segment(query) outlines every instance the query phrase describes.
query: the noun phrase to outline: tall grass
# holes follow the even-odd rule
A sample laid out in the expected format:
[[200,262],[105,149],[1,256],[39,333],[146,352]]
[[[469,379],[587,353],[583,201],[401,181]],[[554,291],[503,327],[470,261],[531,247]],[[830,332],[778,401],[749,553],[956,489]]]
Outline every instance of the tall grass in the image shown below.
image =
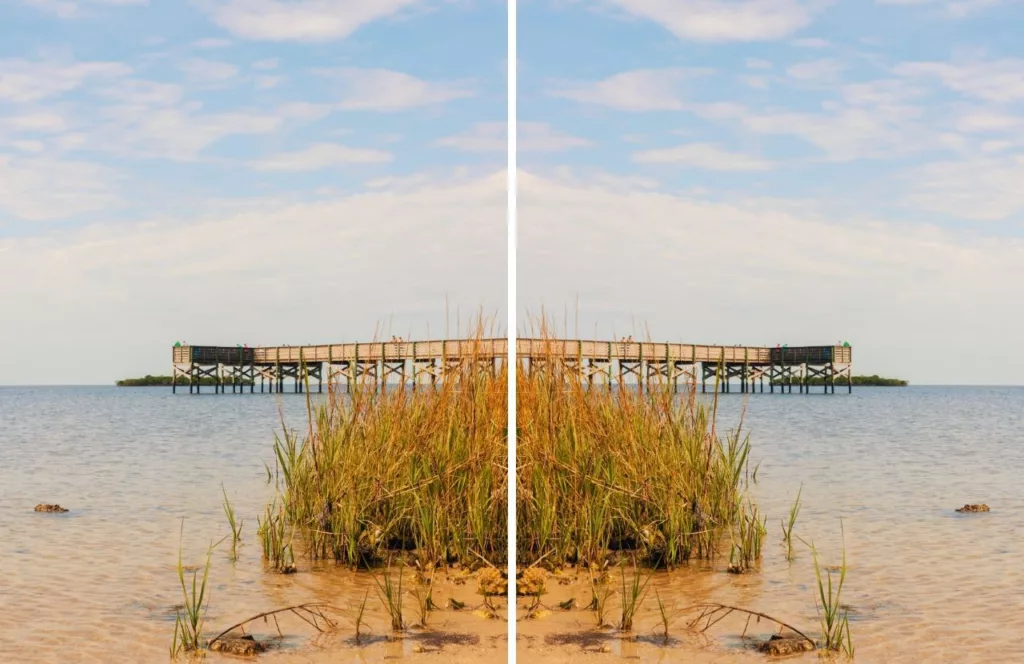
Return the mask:
[[[179,547],[179,555],[176,568],[182,593],[182,606],[177,609],[175,625],[170,652],[171,659],[183,653],[196,652],[202,649],[201,639],[205,616],[208,606],[207,582],[212,562],[213,545],[208,549],[206,561],[203,568],[200,582],[198,569],[187,572],[182,559],[181,547]],[[191,574],[191,581],[186,581],[186,573]]]
[[786,556],[787,560],[792,560],[793,556],[793,547],[792,534],[801,506],[802,484],[793,503],[788,514],[788,521],[782,521],[783,541],[787,550]]
[[[629,385],[587,386],[573,366],[552,358],[528,371],[524,363],[517,367],[518,464],[517,509],[517,546],[520,563],[542,560],[552,563],[603,563],[610,550],[627,550],[643,563],[672,566],[693,559],[713,559],[736,528],[753,526],[745,509],[750,472],[748,464],[750,444],[739,428],[722,436],[716,429],[717,402],[701,403],[691,385],[683,395],[673,394],[667,387],[638,390]],[[759,532],[764,528],[754,513]]]
[[646,592],[646,588],[652,576],[648,575],[644,578],[639,570],[634,571],[632,580],[627,584],[624,566],[621,570],[622,591],[621,606],[621,618],[619,624],[619,629],[625,632],[632,631],[634,618],[642,603]]
[[[849,624],[848,610],[841,602],[842,589],[846,579],[847,567],[844,541],[842,562],[837,572],[827,568],[823,577],[817,551],[813,544],[809,544],[813,557],[818,593],[815,604],[818,611],[821,626],[822,644],[826,650],[843,652],[851,657],[855,654]],[[833,585],[833,574],[838,574],[838,582]]]
[[238,518],[233,507],[230,503],[226,491],[222,483],[223,501],[223,508],[231,530],[231,560],[237,560],[237,547],[241,539],[242,520]]
[[[302,435],[286,430],[275,442],[275,473],[281,510],[275,515],[270,508],[261,527],[274,534],[291,527],[312,559],[334,559],[357,567],[378,564],[397,550],[415,550],[423,567],[460,561],[464,565],[476,565],[481,558],[497,563],[507,558],[507,368],[487,361],[466,361],[433,387],[401,385],[382,390],[359,387],[346,393],[331,387],[325,403],[308,405],[309,423]],[[276,542],[271,540],[264,553],[273,557]]]

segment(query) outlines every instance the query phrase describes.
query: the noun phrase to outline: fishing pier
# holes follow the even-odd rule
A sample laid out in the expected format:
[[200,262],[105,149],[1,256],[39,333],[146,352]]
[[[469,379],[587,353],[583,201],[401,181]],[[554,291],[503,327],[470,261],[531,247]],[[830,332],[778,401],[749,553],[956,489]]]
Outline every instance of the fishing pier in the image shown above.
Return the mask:
[[[849,345],[788,347],[726,346],[631,341],[601,341],[517,338],[516,344],[517,361],[529,372],[557,361],[589,385],[634,384],[643,389],[665,384],[678,392],[680,384],[697,386],[707,393],[709,381],[713,390],[729,393],[738,385],[739,393],[764,393],[767,381],[768,393],[810,393],[814,382],[826,393],[834,393],[837,381],[852,392],[852,349]],[[326,345],[251,347],[201,346],[175,346],[172,350],[172,391],[188,382],[189,392],[200,393],[202,379],[212,379],[215,393],[250,391],[281,393],[289,386],[297,394],[315,386],[322,393],[324,381],[345,386],[390,384],[435,385],[453,372],[472,367],[495,373],[508,358],[508,339],[468,339],[460,340],[367,342]]]

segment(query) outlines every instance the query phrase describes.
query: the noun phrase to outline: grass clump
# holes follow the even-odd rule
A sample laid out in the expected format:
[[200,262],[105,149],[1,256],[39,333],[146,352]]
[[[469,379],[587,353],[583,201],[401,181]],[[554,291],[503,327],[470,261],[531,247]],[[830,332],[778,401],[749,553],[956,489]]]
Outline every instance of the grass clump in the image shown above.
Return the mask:
[[292,529],[312,559],[333,559],[354,566],[373,566],[396,552],[414,550],[422,566],[459,562],[470,566],[481,558],[497,562],[507,558],[507,374],[503,362],[496,366],[490,359],[468,359],[448,372],[436,386],[391,385],[386,391],[362,384],[346,393],[330,388],[325,404],[308,404],[309,422],[303,437],[287,431],[275,441],[275,473],[281,509],[261,524],[265,555],[275,556],[285,527]]
[[[557,356],[563,342],[550,341],[551,359],[517,367],[517,417],[521,425],[518,438],[517,543],[519,560],[525,565],[543,559],[554,565],[566,563],[604,563],[611,550],[625,551],[644,564],[673,566],[692,559],[713,559],[735,530],[749,526],[752,538],[761,529],[753,529],[744,508],[751,473],[748,464],[750,444],[739,428],[722,436],[716,429],[717,402],[701,403],[691,386],[684,395],[675,394],[666,385],[638,391],[635,385],[587,385],[574,365]],[[759,556],[759,538],[755,546],[750,555]]]
[[[844,542],[842,562],[838,570],[826,569],[823,577],[817,551],[813,544],[809,544],[813,557],[818,593],[815,603],[821,626],[822,645],[824,649],[844,653],[851,658],[855,654],[849,625],[848,608],[840,602],[847,571],[845,547]],[[838,575],[838,583],[833,584],[833,574]]]
[[792,505],[788,514],[788,520],[782,522],[783,540],[787,550],[786,559],[791,561],[793,558],[793,547],[792,534],[801,506],[802,485],[801,485],[793,505]]
[[382,574],[383,580],[382,582],[375,573],[373,577],[377,587],[378,595],[389,614],[392,631],[397,632],[403,631],[406,626],[403,610],[403,574],[401,569],[397,570],[397,583],[393,578],[391,570],[386,568]]
[[646,587],[652,577],[648,574],[644,578],[639,570],[635,571],[632,580],[627,584],[624,566],[621,572],[622,591],[621,606],[621,618],[619,624],[619,629],[624,632],[632,632],[634,618],[642,603],[646,592]]
[[237,547],[241,540],[241,536],[242,520],[237,518],[235,511],[229,501],[226,491],[222,483],[222,491],[224,496],[223,503],[224,510],[231,532],[231,560],[237,560]]
[[[207,584],[212,561],[212,545],[208,551],[200,582],[198,568],[187,571],[182,559],[181,545],[179,548],[179,554],[176,568],[182,595],[182,606],[177,609],[174,632],[170,649],[170,658],[175,658],[184,653],[197,652],[202,650],[202,632],[209,599],[207,592]],[[186,581],[186,574],[191,574],[191,581]]]

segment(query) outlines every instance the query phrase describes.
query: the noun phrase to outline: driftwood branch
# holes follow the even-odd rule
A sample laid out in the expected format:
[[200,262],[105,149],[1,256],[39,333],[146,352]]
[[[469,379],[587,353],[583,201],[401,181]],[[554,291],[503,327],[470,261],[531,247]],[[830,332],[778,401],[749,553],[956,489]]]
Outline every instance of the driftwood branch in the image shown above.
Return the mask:
[[[795,627],[783,621],[761,612],[743,608],[715,603],[704,603],[691,606],[684,610],[698,610],[702,612],[688,625],[692,628],[696,627],[702,620],[707,622],[697,630],[702,633],[728,616],[735,612],[747,615],[747,627],[751,618],[765,619],[793,632],[813,645],[815,644],[814,640]],[[745,626],[744,635],[746,630]]]
[[261,618],[265,620],[269,617],[273,617],[276,625],[278,615],[290,612],[312,626],[320,633],[326,630],[319,624],[318,619],[324,621],[329,629],[336,624],[322,612],[326,610],[335,610],[332,606],[322,603],[305,603],[307,604],[294,605],[257,614],[237,623],[226,629],[210,640],[211,645],[236,629],[244,629],[245,625]]

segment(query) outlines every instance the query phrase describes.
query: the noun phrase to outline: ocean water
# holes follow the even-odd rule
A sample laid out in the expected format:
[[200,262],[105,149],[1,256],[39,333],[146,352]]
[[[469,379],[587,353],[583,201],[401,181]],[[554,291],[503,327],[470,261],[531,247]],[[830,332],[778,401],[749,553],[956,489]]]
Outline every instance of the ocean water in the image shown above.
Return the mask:
[[[854,388],[853,394],[770,395],[730,396],[720,400],[720,423],[735,426],[741,419],[751,437],[753,461],[759,465],[754,493],[767,520],[768,535],[761,573],[739,576],[685,571],[665,577],[666,592],[687,602],[713,601],[753,608],[813,631],[817,625],[814,569],[808,548],[797,541],[795,561],[785,560],[781,524],[801,484],[803,505],[794,534],[818,547],[823,566],[841,563],[844,541],[849,572],[841,601],[849,606],[857,662],[1024,662],[1019,636],[1024,630],[1024,424],[1024,387],[910,387],[906,388]],[[967,503],[987,503],[991,513],[959,514],[953,510]],[[724,627],[709,633],[727,639],[736,635]]]
[[[720,401],[720,426],[736,426],[742,413],[759,467],[754,491],[769,526],[761,572],[738,576],[704,570],[682,570],[658,578],[659,593],[675,606],[714,600],[760,610],[810,630],[816,629],[814,575],[808,550],[798,543],[795,561],[785,561],[779,524],[801,484],[804,504],[794,534],[816,544],[826,565],[840,562],[842,522],[849,572],[843,601],[850,606],[858,662],[1024,662],[1018,636],[1024,629],[1024,388],[855,388],[853,395],[725,395]],[[343,604],[363,597],[367,580],[339,568],[288,577],[264,572],[254,535],[257,516],[271,495],[263,463],[272,464],[273,437],[283,421],[300,429],[305,423],[305,398],[293,395],[171,395],[169,388],[6,387],[0,395],[0,662],[165,662],[180,594],[175,571],[181,528],[185,563],[200,564],[207,546],[229,533],[221,506],[223,486],[241,517],[247,539],[233,563],[222,549],[214,553],[209,626],[224,626],[262,610],[320,598]],[[700,648],[720,662],[751,659],[736,637],[743,625],[714,627]],[[302,624],[283,624],[284,648],[264,658],[268,661],[315,661]],[[685,640],[669,649],[643,641],[612,653],[649,661],[677,661],[692,644]],[[990,504],[990,514],[960,515],[952,510],[970,501]],[[33,513],[37,502],[59,503],[72,511],[62,515]],[[648,606],[637,623],[642,630],[655,630],[654,610]],[[400,643],[378,653],[378,659],[408,656]],[[335,655],[319,661],[361,661]]]

